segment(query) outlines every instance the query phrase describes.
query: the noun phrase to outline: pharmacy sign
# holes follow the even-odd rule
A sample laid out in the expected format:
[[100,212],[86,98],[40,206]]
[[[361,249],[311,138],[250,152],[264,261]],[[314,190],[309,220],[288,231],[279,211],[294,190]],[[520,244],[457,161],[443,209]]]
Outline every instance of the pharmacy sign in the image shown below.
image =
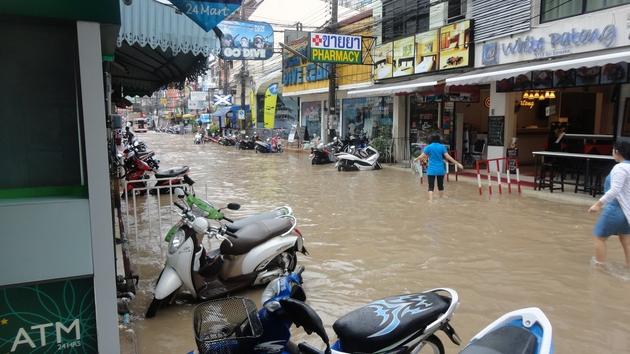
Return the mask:
[[310,55],[309,59],[314,62],[342,63],[351,64],[362,64],[362,37],[360,36],[312,32],[309,39],[310,49]]

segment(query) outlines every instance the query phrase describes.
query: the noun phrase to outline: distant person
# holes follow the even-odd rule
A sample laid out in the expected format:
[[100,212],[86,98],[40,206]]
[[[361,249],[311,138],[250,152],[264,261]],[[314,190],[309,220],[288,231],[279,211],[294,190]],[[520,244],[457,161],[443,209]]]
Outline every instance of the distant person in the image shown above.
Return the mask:
[[428,160],[427,177],[428,175],[428,183],[429,201],[433,201],[433,195],[436,179],[438,187],[439,195],[442,198],[444,190],[444,176],[446,173],[446,161],[456,164],[459,169],[463,169],[463,165],[458,162],[448,154],[446,147],[441,142],[440,134],[432,134],[429,139],[429,145],[425,147],[422,154],[415,159],[424,161]]
[[131,145],[133,142],[134,134],[130,131],[130,127],[128,126],[126,126],[125,129],[125,133],[124,137],[127,141],[128,145]]
[[617,235],[623,248],[627,267],[630,268],[630,143],[626,142],[616,142],[613,147],[612,156],[617,163],[612,169],[610,173],[605,180],[605,194],[594,204],[589,208],[589,212],[597,212],[603,209],[597,221],[593,231],[595,247],[595,260],[596,264],[603,264],[606,260],[607,247],[605,243],[609,236]]
[[249,48],[249,40],[245,37],[241,37],[240,42],[241,48]]

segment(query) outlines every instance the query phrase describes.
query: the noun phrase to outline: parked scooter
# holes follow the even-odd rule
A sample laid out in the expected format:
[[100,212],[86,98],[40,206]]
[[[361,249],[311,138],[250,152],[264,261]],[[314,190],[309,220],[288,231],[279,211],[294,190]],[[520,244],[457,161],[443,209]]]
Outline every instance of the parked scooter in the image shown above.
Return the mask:
[[283,152],[283,148],[278,137],[274,137],[270,139],[268,138],[266,142],[260,141],[256,141],[255,151],[258,153],[258,152],[263,153],[276,153]]
[[496,320],[475,336],[460,354],[514,354],[518,353],[529,354],[552,354],[554,350],[553,347],[552,326],[549,320],[539,308],[525,308],[508,313]]
[[[194,189],[194,181],[187,175],[183,177],[183,182],[189,186],[189,190],[185,190],[180,188],[176,188],[175,193],[179,199],[184,201],[191,211],[196,217],[202,217],[223,222],[229,231],[235,232],[241,229],[245,226],[266,219],[273,219],[293,215],[293,210],[288,206],[279,207],[267,212],[256,214],[243,218],[237,220],[233,220],[225,216],[223,212],[224,209],[235,210],[240,210],[240,205],[236,203],[229,203],[223,208],[217,208],[209,202],[196,196]],[[169,243],[174,234],[184,225],[184,221],[180,221],[170,228],[165,237],[165,241]]]
[[[152,195],[157,194],[158,187],[161,193],[167,193],[162,189],[167,189],[182,184],[183,179],[187,174],[189,167],[187,166],[160,171],[156,171],[146,162],[141,160],[133,150],[127,151],[127,155],[124,161],[125,171],[124,178],[128,181],[133,181],[127,183],[121,198],[125,198],[125,194],[132,195],[135,189],[147,187],[147,182],[150,178],[149,172],[154,172],[155,178],[158,179],[154,187],[149,190]],[[141,190],[138,194],[144,195],[147,190]]]
[[219,144],[226,146],[235,146],[237,142],[235,137],[231,135],[227,135],[220,138],[219,139]]
[[251,150],[255,149],[256,145],[256,141],[255,138],[250,138],[249,136],[245,136],[244,138],[239,139],[238,143],[237,144],[238,148],[242,150]]
[[332,142],[325,145],[320,143],[316,148],[311,148],[311,154],[310,156],[312,164],[323,164],[332,163],[337,161],[335,154],[339,153],[343,147],[343,143],[336,137],[334,137]]
[[366,147],[368,148],[358,149],[353,153],[343,152],[335,154],[337,161],[336,166],[339,171],[355,171],[374,170],[378,170],[382,168],[378,161],[380,156],[379,152],[371,146]]
[[[251,300],[240,298],[230,298],[213,301],[198,305],[194,314],[194,326],[199,353],[357,353],[416,353],[425,347],[437,354],[444,354],[444,346],[435,333],[442,331],[458,346],[460,341],[450,321],[459,304],[457,291],[446,288],[439,288],[420,293],[388,297],[368,304],[341,317],[332,325],[338,340],[331,345],[320,316],[305,302],[306,296],[301,286],[302,280],[300,270],[274,280],[265,289],[262,296],[262,308],[256,312],[256,306]],[[295,344],[290,341],[292,324],[304,328],[307,334],[316,333],[326,345],[326,349],[321,351],[306,343]]]
[[[229,293],[252,286],[265,284],[287,272],[293,271],[297,263],[297,252],[306,253],[303,243],[303,237],[296,228],[296,219],[292,216],[269,220],[264,220],[248,225],[233,233],[224,225],[209,225],[205,218],[195,216],[187,206],[177,200],[175,204],[182,212],[181,217],[185,225],[173,236],[169,244],[166,263],[156,282],[154,297],[146,313],[147,318],[154,317],[160,306],[173,300],[178,290],[185,290],[196,300],[202,301],[223,296]],[[206,252],[202,243],[204,235],[221,241],[219,247]]]
[[199,132],[195,134],[194,139],[194,144],[200,144],[204,143],[204,137],[202,133]]

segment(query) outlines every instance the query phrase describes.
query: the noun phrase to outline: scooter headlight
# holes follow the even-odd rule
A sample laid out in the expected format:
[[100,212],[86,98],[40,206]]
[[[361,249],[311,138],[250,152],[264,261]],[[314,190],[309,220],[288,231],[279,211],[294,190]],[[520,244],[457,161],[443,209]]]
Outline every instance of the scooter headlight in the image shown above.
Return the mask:
[[180,246],[184,243],[185,239],[185,234],[184,230],[180,229],[172,236],[169,246],[169,251],[168,249],[169,254],[173,254],[177,252]]
[[[281,277],[273,280],[268,284],[262,294],[261,299],[262,304],[267,307],[267,302],[280,294],[282,287],[282,282],[285,278]],[[268,310],[272,310],[269,308],[268,306]]]

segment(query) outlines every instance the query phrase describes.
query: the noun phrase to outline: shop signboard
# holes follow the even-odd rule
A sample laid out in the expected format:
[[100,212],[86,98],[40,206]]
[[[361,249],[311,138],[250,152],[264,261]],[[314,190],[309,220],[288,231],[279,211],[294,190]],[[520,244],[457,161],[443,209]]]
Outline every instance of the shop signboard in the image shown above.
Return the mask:
[[438,30],[433,30],[415,35],[415,54],[414,73],[419,74],[433,71],[437,69],[438,53],[439,53],[438,46]]
[[234,12],[240,7],[242,0],[170,0],[171,3],[194,22],[207,32],[214,29],[218,24]]
[[393,43],[389,42],[376,47],[374,56],[375,66],[374,72],[373,72],[375,80],[387,79],[393,77]]
[[190,92],[190,100],[195,101],[206,101],[208,94],[207,92],[201,91],[194,91]]
[[362,64],[363,55],[362,54],[362,37],[360,36],[312,32],[309,37],[310,53],[309,57],[311,61],[316,62],[340,63],[353,64]]
[[[327,63],[318,64],[312,63],[303,64],[303,58],[289,51],[285,50],[283,53],[283,86],[289,86],[320,81],[328,79],[328,72],[329,64]],[[306,57],[308,52],[308,37],[306,34],[305,36],[286,42],[290,48]]]
[[407,76],[414,73],[414,55],[415,53],[414,48],[415,36],[412,36],[400,39],[393,42],[393,48],[394,68],[393,77]]
[[269,59],[273,54],[273,49],[274,35],[273,28],[268,23],[247,21],[222,21],[218,26],[221,32],[221,57],[226,60],[262,60]]
[[440,28],[439,69],[441,70],[465,67],[470,66],[470,48],[473,44],[472,39],[472,28],[470,20],[465,20],[447,25]]
[[624,25],[630,13],[630,7],[619,8],[614,11],[602,11],[590,14],[578,16],[543,24],[520,36],[511,36],[477,45],[477,51],[475,61],[475,66],[486,66],[511,63],[600,50],[630,45],[630,28]]
[[274,83],[269,86],[266,91],[264,101],[264,128],[273,129],[275,125],[275,120],[276,110],[278,91],[278,84]]
[[0,289],[0,348],[1,353],[37,353],[58,352],[97,353],[97,347],[96,318],[92,277],[86,277],[35,284],[10,286]]
[[208,105],[207,101],[194,101],[190,100],[189,102],[188,100],[188,109],[191,110],[205,110],[208,106]]

